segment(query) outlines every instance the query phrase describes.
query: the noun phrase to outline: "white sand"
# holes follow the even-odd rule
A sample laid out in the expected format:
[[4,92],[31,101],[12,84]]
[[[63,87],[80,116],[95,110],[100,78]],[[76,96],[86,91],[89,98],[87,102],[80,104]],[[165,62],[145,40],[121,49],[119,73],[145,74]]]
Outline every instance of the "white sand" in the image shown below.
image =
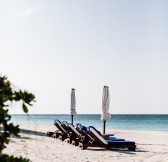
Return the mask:
[[4,151],[4,153],[8,153],[12,155],[18,156],[22,156],[29,159],[33,162],[112,162],[110,161],[117,162],[124,162],[122,161],[129,162],[168,162],[168,132],[140,131],[133,131],[109,130],[105,133],[114,133],[116,137],[134,141],[136,142],[137,148],[135,152],[119,149],[106,150],[102,148],[88,148],[85,150],[81,150],[80,148],[59,140],[60,139],[54,139],[46,136],[41,132],[54,131],[57,129],[54,127],[32,127],[28,126],[23,128],[29,130],[37,131],[37,133],[33,132],[22,133],[20,138],[11,138],[10,143]]

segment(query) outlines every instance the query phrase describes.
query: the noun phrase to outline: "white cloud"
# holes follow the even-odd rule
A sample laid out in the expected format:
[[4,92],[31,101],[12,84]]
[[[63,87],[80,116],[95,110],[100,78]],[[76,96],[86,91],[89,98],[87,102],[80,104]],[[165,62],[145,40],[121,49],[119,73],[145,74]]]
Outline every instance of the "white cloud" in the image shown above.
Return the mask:
[[36,14],[40,11],[46,6],[42,4],[36,6],[35,7],[27,8],[23,10],[16,11],[16,15],[21,16],[31,16]]

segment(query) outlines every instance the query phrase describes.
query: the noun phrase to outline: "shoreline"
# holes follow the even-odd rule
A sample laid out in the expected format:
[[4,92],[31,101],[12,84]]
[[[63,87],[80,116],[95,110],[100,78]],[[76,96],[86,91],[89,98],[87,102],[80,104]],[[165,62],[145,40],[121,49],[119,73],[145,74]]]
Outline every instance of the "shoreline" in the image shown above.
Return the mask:
[[[126,131],[135,132],[133,131],[140,132],[152,132],[155,133],[153,132],[158,133],[168,133],[168,131],[158,130],[144,130],[136,129],[138,130],[132,129],[109,129],[107,125],[106,131],[122,131],[120,132],[124,131],[122,132]],[[45,128],[49,128],[53,129],[53,126],[56,130],[57,128],[53,125],[37,125],[39,124],[34,125],[30,124],[31,125],[26,124],[22,124],[18,126],[21,128],[30,127],[32,128],[33,127]],[[100,127],[94,127],[97,129],[102,132],[104,130]]]
[[[46,136],[46,131],[55,131],[57,127],[53,126],[28,126],[19,128],[27,130],[21,132],[21,138],[16,138],[14,137],[10,139],[10,143],[4,151],[4,153],[8,153],[12,155],[18,156],[22,156],[29,159],[33,162],[44,162],[59,161],[59,162],[63,161],[67,162],[69,161],[80,162],[78,161],[87,162],[98,162],[96,161],[103,162],[108,162],[112,161],[119,162],[127,161],[132,162],[146,161],[146,162],[150,161],[155,162],[161,161],[163,162],[168,161],[168,132],[139,131],[123,130],[111,130],[107,129],[105,133],[113,133],[116,137],[125,139],[136,142],[137,147],[135,152],[130,151],[123,149],[116,149],[108,150],[101,148],[89,148],[85,150],[82,150],[78,147],[71,145],[64,141],[60,141],[59,139],[54,139]],[[98,130],[102,131],[101,129]]]

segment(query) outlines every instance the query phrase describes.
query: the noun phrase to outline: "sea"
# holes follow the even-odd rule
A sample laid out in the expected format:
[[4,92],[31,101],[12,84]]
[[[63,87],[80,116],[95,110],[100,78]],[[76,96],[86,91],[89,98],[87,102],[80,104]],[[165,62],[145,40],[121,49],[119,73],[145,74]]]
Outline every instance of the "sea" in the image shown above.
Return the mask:
[[[168,115],[158,114],[160,115],[156,115],[132,114],[111,114],[111,119],[109,119],[106,123],[106,129],[125,130],[134,130],[153,131],[168,131]],[[55,120],[66,121],[70,123],[71,121],[71,115],[65,114],[26,114],[28,115],[13,114],[11,120],[14,124],[24,125],[37,126],[53,126]],[[101,114],[81,114],[77,115],[74,115],[73,120],[74,126],[76,123],[80,123],[83,125],[87,126],[91,126],[91,125],[97,128],[103,128],[103,123],[100,118],[101,118]]]

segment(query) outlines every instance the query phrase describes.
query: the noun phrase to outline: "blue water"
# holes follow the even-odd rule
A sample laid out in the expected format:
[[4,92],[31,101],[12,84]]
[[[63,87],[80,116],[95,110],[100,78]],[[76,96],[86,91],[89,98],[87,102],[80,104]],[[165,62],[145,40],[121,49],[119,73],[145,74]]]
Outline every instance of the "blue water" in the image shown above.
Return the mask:
[[[126,115],[122,114],[124,115],[112,115],[111,119],[110,120],[106,122],[106,129],[111,129],[130,130],[140,130],[159,131],[168,131],[168,115]],[[63,114],[55,115],[57,114],[53,115],[12,115],[12,120],[15,124],[26,125],[34,125],[38,126],[39,125],[52,126],[54,122],[55,119],[59,119],[60,121],[64,121],[71,122],[71,117],[72,116]],[[99,114],[95,115],[90,115],[92,114],[87,115],[86,114],[82,115],[75,115],[74,118],[74,124],[76,123],[80,123],[87,126],[92,125],[96,127],[97,128],[102,128],[103,124],[101,120],[100,121],[100,116]]]

